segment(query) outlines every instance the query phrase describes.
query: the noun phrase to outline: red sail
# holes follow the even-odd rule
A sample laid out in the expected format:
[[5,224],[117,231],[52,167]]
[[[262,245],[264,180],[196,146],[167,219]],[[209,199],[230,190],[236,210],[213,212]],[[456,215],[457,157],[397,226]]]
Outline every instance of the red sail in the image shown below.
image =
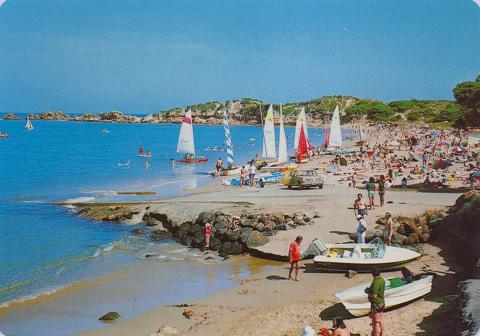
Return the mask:
[[307,142],[304,131],[303,125],[302,125],[300,130],[299,141],[297,151],[297,161],[301,161],[306,156],[308,148],[307,146]]
[[143,146],[140,146],[139,153],[141,156],[144,152],[144,151],[142,147]]
[[325,132],[324,139],[325,137],[324,143],[327,147],[329,144],[329,139],[330,137],[329,133],[329,129],[327,128],[325,128]]

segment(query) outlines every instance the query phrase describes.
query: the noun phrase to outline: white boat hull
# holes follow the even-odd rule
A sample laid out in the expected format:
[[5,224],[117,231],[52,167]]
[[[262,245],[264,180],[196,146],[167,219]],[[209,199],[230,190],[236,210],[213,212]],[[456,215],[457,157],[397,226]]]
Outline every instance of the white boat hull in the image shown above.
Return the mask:
[[[393,288],[386,288],[385,293],[385,308],[388,309],[417,299],[431,292],[433,276],[431,274],[420,279],[399,287]],[[364,291],[371,284],[363,284],[356,287],[351,288],[336,294],[336,296],[350,313],[355,316],[363,316],[368,314],[370,310],[370,303],[367,295]]]
[[[314,257],[315,267],[327,270],[340,270],[344,271],[349,270],[368,271],[375,267],[381,270],[390,269],[417,259],[421,256],[419,253],[404,248],[388,246],[385,246],[385,253],[379,257],[373,257],[367,252],[360,252],[372,248],[372,244],[326,244],[326,247],[329,249],[327,253],[320,255]],[[333,254],[329,252],[337,250],[341,250],[344,249],[352,253]]]

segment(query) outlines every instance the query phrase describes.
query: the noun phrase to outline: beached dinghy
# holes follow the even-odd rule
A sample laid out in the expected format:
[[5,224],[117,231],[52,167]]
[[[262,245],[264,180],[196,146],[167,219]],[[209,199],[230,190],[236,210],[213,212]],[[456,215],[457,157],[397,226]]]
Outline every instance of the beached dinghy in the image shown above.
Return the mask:
[[[409,302],[419,298],[431,292],[432,286],[433,275],[420,275],[415,277],[409,282],[399,277],[387,278],[385,282],[385,307],[389,308]],[[371,285],[366,283],[340,292],[335,295],[352,315],[357,316],[363,316],[368,314],[370,310],[370,304],[365,289]]]
[[313,241],[308,249],[308,255],[315,255],[314,260],[316,268],[327,270],[348,270],[369,271],[375,267],[381,270],[394,268],[419,258],[421,254],[408,249],[397,247],[388,246],[379,238],[374,239],[370,243],[360,244],[353,243],[339,244],[325,244],[317,238]]

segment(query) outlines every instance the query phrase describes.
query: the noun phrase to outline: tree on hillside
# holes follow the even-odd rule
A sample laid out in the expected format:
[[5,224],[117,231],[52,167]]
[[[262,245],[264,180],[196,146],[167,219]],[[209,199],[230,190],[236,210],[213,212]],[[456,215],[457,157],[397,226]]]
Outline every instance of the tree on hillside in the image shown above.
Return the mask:
[[457,123],[458,126],[475,127],[480,126],[480,75],[476,77],[476,82],[468,81],[457,84],[453,91],[456,100],[459,105],[461,105],[464,115]]
[[367,119],[372,120],[378,122],[390,122],[395,120],[395,112],[393,108],[381,102],[376,101],[372,102],[366,101],[361,101],[361,102],[346,109],[346,115],[343,119],[348,122],[354,118],[358,119],[366,116]]

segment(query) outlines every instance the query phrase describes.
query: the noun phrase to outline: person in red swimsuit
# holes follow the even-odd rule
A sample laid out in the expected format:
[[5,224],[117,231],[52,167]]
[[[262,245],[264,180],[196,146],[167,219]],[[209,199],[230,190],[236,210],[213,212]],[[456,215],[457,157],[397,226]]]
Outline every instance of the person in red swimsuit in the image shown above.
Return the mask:
[[[289,279],[293,280],[298,281],[298,275],[300,266],[299,263],[301,258],[300,247],[303,238],[300,235],[296,237],[295,241],[290,244],[289,253],[290,270],[289,271]],[[295,269],[295,279],[292,279],[292,274],[294,267]]]
[[209,220],[204,219],[205,235],[205,248],[209,248],[210,238],[212,229],[211,224],[207,221]]

